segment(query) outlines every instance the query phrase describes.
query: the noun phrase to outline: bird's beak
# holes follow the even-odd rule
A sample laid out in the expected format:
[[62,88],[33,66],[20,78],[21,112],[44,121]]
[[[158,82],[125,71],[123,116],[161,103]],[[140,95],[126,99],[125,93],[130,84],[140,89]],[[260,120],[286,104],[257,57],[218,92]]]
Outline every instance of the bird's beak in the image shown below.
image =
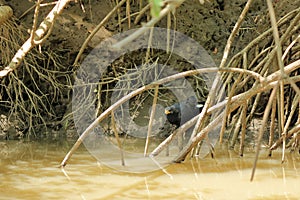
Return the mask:
[[165,109],[165,113],[166,115],[171,114],[171,111],[167,109]]

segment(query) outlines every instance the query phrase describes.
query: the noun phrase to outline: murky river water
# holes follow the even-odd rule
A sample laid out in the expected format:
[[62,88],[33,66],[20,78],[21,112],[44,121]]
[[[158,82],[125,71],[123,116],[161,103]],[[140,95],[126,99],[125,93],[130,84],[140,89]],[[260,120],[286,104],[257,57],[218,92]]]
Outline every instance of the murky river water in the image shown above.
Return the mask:
[[70,144],[57,143],[19,142],[12,141],[1,143],[0,152],[1,157],[0,168],[0,199],[122,199],[252,199],[300,199],[300,157],[298,153],[293,154],[287,153],[286,163],[280,164],[280,152],[275,152],[273,157],[269,158],[262,151],[253,183],[249,181],[254,157],[254,153],[247,153],[242,159],[233,151],[219,150],[215,159],[209,158],[194,160],[181,164],[173,164],[167,167],[165,173],[161,170],[144,174],[133,174],[118,172],[101,165],[87,152],[83,146],[75,153],[63,172],[58,166],[70,148]]

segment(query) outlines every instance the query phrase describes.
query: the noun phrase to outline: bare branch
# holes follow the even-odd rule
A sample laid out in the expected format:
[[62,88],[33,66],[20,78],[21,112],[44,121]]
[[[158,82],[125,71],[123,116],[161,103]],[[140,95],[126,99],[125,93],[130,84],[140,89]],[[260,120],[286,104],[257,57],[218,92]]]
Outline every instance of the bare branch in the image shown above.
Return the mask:
[[[34,40],[37,41],[42,41],[49,35],[51,31],[50,31],[53,26],[55,19],[62,11],[67,4],[73,0],[59,0],[54,7],[49,13],[45,19],[40,25],[35,32]],[[22,46],[17,52],[10,62],[10,64],[0,71],[0,78],[2,78],[6,76],[11,72],[18,68],[28,52],[35,46],[36,46],[36,43],[32,43],[32,41],[31,36]]]

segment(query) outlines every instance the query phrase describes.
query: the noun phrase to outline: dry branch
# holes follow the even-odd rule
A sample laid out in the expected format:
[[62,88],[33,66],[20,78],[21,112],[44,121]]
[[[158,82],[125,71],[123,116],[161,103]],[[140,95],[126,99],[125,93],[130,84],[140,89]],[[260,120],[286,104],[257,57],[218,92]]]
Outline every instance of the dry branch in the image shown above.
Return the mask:
[[37,45],[35,42],[41,43],[39,42],[42,41],[47,38],[51,32],[51,30],[54,24],[55,19],[62,11],[67,4],[73,0],[59,0],[54,7],[48,14],[47,16],[34,33],[34,43],[31,38],[31,37],[25,42],[12,59],[10,63],[10,64],[0,71],[0,78],[2,78],[6,76],[11,72],[18,68],[21,63],[24,59],[26,55],[33,47]]
[[258,159],[259,153],[260,151],[262,138],[267,121],[269,117],[269,113],[272,107],[272,103],[274,99],[275,97],[276,99],[277,86],[277,84],[273,89],[271,94],[266,108],[264,113],[262,125],[260,129],[259,130],[258,143],[256,147],[256,154],[252,170],[250,181],[252,181],[254,177],[256,166]]

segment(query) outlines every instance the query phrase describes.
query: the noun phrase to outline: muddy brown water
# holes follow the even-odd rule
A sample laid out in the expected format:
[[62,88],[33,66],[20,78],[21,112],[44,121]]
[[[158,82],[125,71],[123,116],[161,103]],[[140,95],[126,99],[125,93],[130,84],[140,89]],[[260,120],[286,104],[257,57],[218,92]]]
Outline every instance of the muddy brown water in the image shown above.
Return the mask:
[[252,199],[300,199],[300,193],[299,187],[300,181],[300,156],[296,153],[286,153],[286,163],[281,164],[280,159],[281,155],[280,151],[274,153],[270,159],[265,152],[261,152],[254,180],[250,183],[251,168],[253,164],[254,152],[247,152],[241,159],[235,151],[229,151],[224,148],[217,149],[217,155],[215,159],[208,158],[196,159],[180,164],[173,164],[165,168],[165,171],[159,170],[147,173],[132,174],[123,172],[119,172],[98,163],[83,146],[78,149],[64,170],[57,168],[73,143],[64,143],[22,142],[10,141],[1,143],[0,178],[0,199],[120,199]]

